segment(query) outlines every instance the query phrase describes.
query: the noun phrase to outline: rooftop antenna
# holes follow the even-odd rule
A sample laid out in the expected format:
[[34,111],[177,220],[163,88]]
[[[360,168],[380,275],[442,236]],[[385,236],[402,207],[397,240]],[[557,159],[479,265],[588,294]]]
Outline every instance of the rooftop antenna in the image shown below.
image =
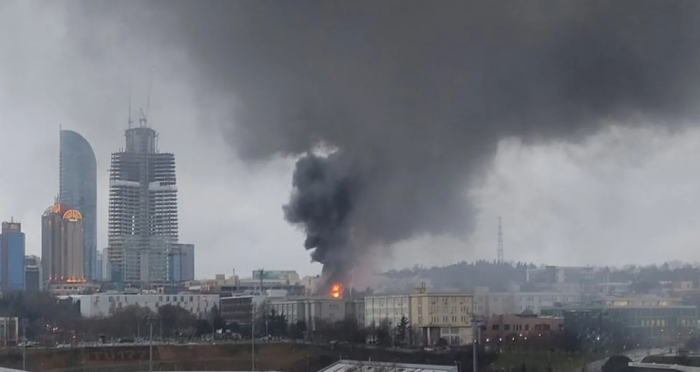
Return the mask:
[[150,69],[149,77],[149,81],[147,99],[146,108],[145,112],[147,113],[149,112],[151,95],[153,78],[153,68]]
[[131,85],[130,81],[129,83],[128,98],[128,128],[132,128],[131,127],[133,123],[132,116],[131,117],[132,112]]
[[499,264],[503,264],[504,260],[503,244],[502,231],[501,217],[499,215],[498,220],[498,256],[497,263]]

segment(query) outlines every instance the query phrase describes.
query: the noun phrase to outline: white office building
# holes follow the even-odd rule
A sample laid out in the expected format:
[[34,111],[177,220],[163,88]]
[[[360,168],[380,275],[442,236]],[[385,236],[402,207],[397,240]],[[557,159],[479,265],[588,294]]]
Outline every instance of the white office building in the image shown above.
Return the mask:
[[378,326],[383,322],[387,322],[389,327],[393,327],[399,324],[402,317],[411,318],[410,309],[410,295],[404,295],[376,296],[369,296],[365,298],[365,323],[367,327]]
[[80,300],[80,309],[82,317],[106,317],[112,315],[121,309],[131,306],[137,306],[147,308],[156,313],[160,307],[166,305],[171,305],[180,307],[190,312],[198,318],[208,318],[213,307],[219,307],[219,295],[210,295],[189,293],[173,294],[139,294],[107,293],[77,296]]

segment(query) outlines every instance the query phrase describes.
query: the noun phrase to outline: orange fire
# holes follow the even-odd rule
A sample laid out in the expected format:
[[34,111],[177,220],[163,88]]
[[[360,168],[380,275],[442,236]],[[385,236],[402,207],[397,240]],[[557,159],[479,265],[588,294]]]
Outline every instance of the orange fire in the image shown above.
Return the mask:
[[342,297],[343,291],[343,285],[339,283],[333,283],[331,286],[330,290],[330,294],[332,298],[336,298],[337,299]]

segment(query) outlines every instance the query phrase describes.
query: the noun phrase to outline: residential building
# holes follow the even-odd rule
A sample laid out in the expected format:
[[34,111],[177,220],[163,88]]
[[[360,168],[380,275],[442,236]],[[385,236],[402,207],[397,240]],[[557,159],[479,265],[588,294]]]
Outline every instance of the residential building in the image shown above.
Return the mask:
[[387,296],[371,296],[365,297],[364,305],[365,311],[364,317],[366,325],[370,327],[375,326],[379,326],[384,323],[391,328],[398,325],[403,317],[411,319],[410,306],[410,295],[389,295]]
[[41,259],[37,256],[29,255],[25,257],[25,292],[39,292],[43,290],[43,283],[42,268]]
[[107,292],[80,296],[80,307],[81,315],[85,317],[100,317],[109,316],[113,314],[117,311],[126,307],[134,305],[147,308],[156,313],[160,307],[166,305],[178,306],[188,311],[200,319],[208,319],[214,306],[219,307],[219,295],[210,295],[190,293],[183,293],[170,295],[164,294],[143,294],[111,293]]
[[482,341],[488,342],[500,340],[510,337],[516,337],[520,338],[527,337],[547,337],[555,333],[563,331],[564,321],[563,317],[544,317],[538,316],[529,311],[521,314],[515,314],[495,315],[490,317],[486,320],[484,329],[482,335]]
[[83,256],[84,250],[84,229],[82,215],[78,210],[70,208],[63,204],[57,203],[46,209],[42,217],[42,252],[43,280],[50,283],[69,281],[74,282],[85,281]]
[[59,202],[79,211],[82,217],[83,225],[83,252],[81,256],[83,260],[83,272],[86,279],[93,280],[98,279],[97,272],[97,222],[96,215],[97,195],[96,191],[97,187],[96,159],[92,148],[86,139],[78,133],[68,130],[60,130],[60,183]]
[[417,289],[415,293],[410,296],[410,323],[412,328],[419,333],[419,343],[426,345],[435,345],[440,339],[444,339],[451,345],[463,345],[472,343],[473,337],[473,317],[474,295],[470,293],[429,293],[424,286]]
[[146,125],[146,120],[141,118],[139,127],[131,127],[126,130],[126,146],[124,150],[112,154],[110,173],[108,241],[108,258],[111,268],[110,276],[112,281],[135,284],[145,286],[162,285],[168,282],[168,258],[178,242],[178,228],[177,191],[174,154],[161,152],[157,147],[157,132]]
[[0,245],[0,285],[3,293],[10,291],[20,291],[24,290],[25,278],[25,264],[24,260],[25,256],[25,235],[21,230],[21,224],[18,222],[11,221],[9,222],[3,222],[1,226]]

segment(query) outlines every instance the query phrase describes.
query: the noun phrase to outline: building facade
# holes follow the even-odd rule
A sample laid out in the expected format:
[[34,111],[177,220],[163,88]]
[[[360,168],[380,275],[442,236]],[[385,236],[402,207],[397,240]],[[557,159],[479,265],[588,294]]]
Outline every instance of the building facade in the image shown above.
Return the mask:
[[469,293],[428,293],[423,286],[410,296],[410,321],[411,327],[419,332],[418,342],[423,345],[436,345],[440,339],[444,339],[449,345],[464,345],[472,343],[473,338],[473,317],[474,295]]
[[124,150],[112,154],[110,173],[108,240],[108,255],[111,271],[110,276],[112,281],[145,285],[161,285],[167,283],[169,278],[168,258],[178,242],[178,225],[177,192],[175,169],[175,159],[173,154],[160,152],[157,147],[157,133],[153,129],[146,126],[146,120],[142,119],[139,126],[126,130],[126,146]]
[[43,290],[43,280],[41,259],[37,256],[29,255],[25,257],[25,292],[39,292]]
[[43,280],[48,283],[67,282],[65,281],[78,282],[85,281],[84,264],[84,227],[81,213],[77,209],[72,209],[61,203],[57,203],[47,209],[42,216],[42,262]]
[[[564,330],[579,335],[592,343],[615,343],[629,348],[638,347],[664,346],[670,344],[677,344],[686,340],[696,334],[698,325],[697,310],[695,306],[680,305],[660,300],[656,304],[649,303],[645,304],[630,302],[623,302],[611,303],[606,301],[585,305],[578,305],[555,307],[542,310],[542,315],[564,317]],[[583,345],[588,348],[594,345]]]
[[484,319],[495,315],[512,314],[518,314],[527,311],[539,314],[542,309],[559,305],[574,303],[580,300],[580,295],[574,293],[552,292],[520,292],[516,291],[502,292],[491,292],[485,289],[477,289],[474,296],[475,314]]
[[96,159],[92,148],[86,139],[76,132],[68,130],[60,130],[60,183],[59,202],[78,210],[82,216],[83,224],[83,252],[81,256],[83,260],[83,271],[87,279],[93,280],[97,279],[97,264],[96,260],[97,248],[97,222],[96,215],[97,195],[96,190],[97,186]]
[[385,323],[388,327],[393,327],[399,324],[403,316],[410,320],[411,319],[410,306],[410,295],[391,295],[389,296],[371,296],[365,297],[364,305],[365,311],[365,324],[369,327],[377,327]]
[[274,311],[278,314],[284,315],[288,324],[293,324],[297,322],[304,322],[309,331],[316,331],[318,326],[321,322],[332,323],[346,319],[347,313],[346,301],[339,299],[331,299],[323,297],[306,297],[302,298],[269,299],[266,304],[267,308]]
[[10,291],[20,291],[24,290],[25,280],[25,235],[21,230],[21,224],[17,222],[11,221],[2,223],[2,233],[0,236],[0,272],[1,288],[3,293]]
[[503,315],[495,315],[490,317],[486,320],[484,330],[482,334],[482,340],[488,342],[506,339],[508,337],[516,337],[520,338],[527,337],[535,338],[548,337],[555,333],[562,332],[564,327],[564,319],[561,317],[542,317],[532,314],[507,314]]
[[104,317],[109,316],[126,307],[135,305],[140,307],[147,308],[156,313],[161,306],[167,305],[178,306],[188,311],[194,315],[199,319],[208,319],[214,307],[219,307],[219,295],[211,295],[187,293],[174,294],[170,295],[164,294],[136,294],[114,293],[97,293],[99,294],[84,295],[80,296],[80,305],[81,315],[85,317]]
[[167,281],[172,284],[176,284],[194,280],[194,245],[190,244],[172,244],[168,252],[167,271]]

